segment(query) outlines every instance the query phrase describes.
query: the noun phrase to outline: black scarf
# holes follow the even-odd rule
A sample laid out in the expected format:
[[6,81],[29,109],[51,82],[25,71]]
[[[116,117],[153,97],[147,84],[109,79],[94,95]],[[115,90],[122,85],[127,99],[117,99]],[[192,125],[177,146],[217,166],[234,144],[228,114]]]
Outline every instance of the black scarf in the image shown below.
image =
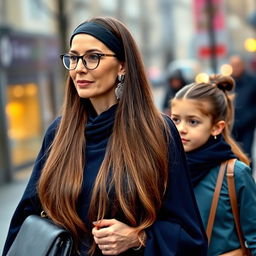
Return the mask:
[[237,158],[232,151],[230,145],[226,143],[226,142],[220,134],[215,140],[211,135],[207,142],[202,146],[190,152],[186,153],[188,164],[189,170],[191,175],[192,181],[194,187],[206,176],[211,169],[219,165],[224,161],[233,158]]
[[[87,126],[86,129],[86,137],[87,143],[100,146],[101,148],[101,143],[103,143],[103,141],[107,141],[111,135],[113,131],[113,127],[115,119],[115,115],[118,104],[115,104],[105,111],[99,115],[98,116],[93,107],[88,105],[88,113],[89,113]],[[97,144],[100,143],[100,145]]]

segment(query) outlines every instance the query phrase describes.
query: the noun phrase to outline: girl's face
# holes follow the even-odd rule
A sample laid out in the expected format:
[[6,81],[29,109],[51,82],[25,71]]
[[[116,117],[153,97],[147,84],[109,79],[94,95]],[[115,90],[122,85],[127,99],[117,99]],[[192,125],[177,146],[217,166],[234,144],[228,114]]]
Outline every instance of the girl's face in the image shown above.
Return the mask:
[[[217,136],[215,127],[212,123],[211,117],[204,114],[200,110],[198,103],[198,101],[189,99],[173,99],[171,107],[171,118],[175,124],[179,132],[184,148],[185,152],[188,152],[198,148],[207,142],[207,141],[211,135],[215,136],[216,134]],[[207,108],[207,102],[203,106]]]
[[[123,64],[117,58],[113,56],[101,56],[99,64],[97,68],[93,70],[88,70],[83,64],[81,59],[79,59],[76,69],[70,71],[70,76],[73,81],[78,94],[82,98],[89,98],[94,106],[96,111],[99,112],[106,110],[117,102],[114,90],[115,90],[117,77],[120,74],[124,74]],[[86,34],[79,34],[74,36],[71,47],[69,53],[70,54],[78,56],[84,55],[86,53],[92,53],[115,54],[104,44],[98,40],[94,37]]]

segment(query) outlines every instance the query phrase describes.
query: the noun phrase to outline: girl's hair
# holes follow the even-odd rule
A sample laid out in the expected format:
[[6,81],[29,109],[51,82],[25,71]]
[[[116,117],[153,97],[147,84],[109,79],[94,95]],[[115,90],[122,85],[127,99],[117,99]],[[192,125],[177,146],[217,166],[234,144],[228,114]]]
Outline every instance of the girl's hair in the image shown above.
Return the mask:
[[[226,124],[222,132],[222,134],[225,140],[231,147],[234,154],[242,161],[247,164],[251,163],[248,158],[235,141],[232,137],[231,133],[234,117],[234,108],[233,104],[234,94],[232,92],[235,86],[235,82],[232,77],[228,76],[218,75],[211,75],[208,83],[193,83],[186,86],[177,92],[173,100],[178,99],[193,99],[198,100],[200,109],[202,113],[206,115],[211,116],[213,125],[219,121],[224,120]],[[204,106],[202,102],[208,102],[209,107]]]
[[[168,176],[168,148],[166,138],[167,125],[164,119],[154,105],[150,85],[146,76],[142,60],[134,39],[124,24],[114,18],[102,17],[97,17],[88,21],[100,24],[107,28],[123,43],[125,54],[125,82],[122,97],[118,104],[112,137],[110,137],[105,156],[94,185],[89,212],[89,223],[106,217],[111,207],[112,218],[117,213],[124,217],[127,224],[137,228],[138,233],[153,224],[159,211],[167,184]],[[40,178],[38,188],[39,197],[43,208],[54,221],[70,230],[76,240],[92,233],[79,217],[76,208],[83,181],[83,171],[86,164],[84,157],[86,141],[84,129],[88,119],[88,111],[86,107],[88,99],[83,99],[78,96],[72,79],[68,77],[61,121]],[[95,252],[96,245],[92,240],[91,255]],[[116,192],[111,197],[112,206],[110,204],[109,191]]]

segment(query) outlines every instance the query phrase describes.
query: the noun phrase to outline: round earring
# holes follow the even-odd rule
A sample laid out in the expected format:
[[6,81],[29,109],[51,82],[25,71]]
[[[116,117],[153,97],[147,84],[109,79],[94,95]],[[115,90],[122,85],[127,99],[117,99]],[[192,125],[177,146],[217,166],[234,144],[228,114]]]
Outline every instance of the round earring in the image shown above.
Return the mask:
[[121,97],[122,96],[124,83],[125,75],[118,75],[117,79],[118,81],[117,87],[115,89],[115,94],[118,101]]

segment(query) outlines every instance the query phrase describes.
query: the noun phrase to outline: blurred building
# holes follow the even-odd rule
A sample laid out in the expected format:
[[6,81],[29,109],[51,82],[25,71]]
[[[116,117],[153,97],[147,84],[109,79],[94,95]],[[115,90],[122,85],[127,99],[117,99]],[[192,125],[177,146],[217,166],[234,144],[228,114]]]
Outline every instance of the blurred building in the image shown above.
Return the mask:
[[[227,23],[229,34],[229,40],[230,54],[239,54],[244,57],[247,63],[247,66],[250,71],[256,73],[256,1],[252,0],[236,1],[228,0],[226,4],[226,11],[228,14],[227,19]],[[252,52],[246,46],[246,42],[249,38],[254,39],[254,44]]]
[[54,15],[56,8],[51,1],[13,0],[2,0],[0,8],[0,89],[1,93],[0,98],[0,182],[11,180],[13,172],[32,163],[37,155],[45,128],[57,113],[57,106],[60,101],[63,89],[60,85],[61,84],[59,58],[59,41],[55,23],[57,18]]
[[244,46],[245,39],[249,37],[256,37],[256,30],[254,30],[252,26],[250,26],[249,22],[249,18],[252,13],[256,11],[256,4],[255,0],[250,0],[236,1],[228,0],[225,7],[228,14],[227,19],[227,24],[229,31],[229,37],[231,41],[230,45],[230,49],[232,53],[233,51],[238,52],[245,53],[246,50]]
[[199,59],[203,67],[206,67],[206,71],[211,72],[220,72],[220,68],[222,64],[227,63],[229,56],[235,53],[240,54],[249,59],[247,60],[254,58],[255,52],[250,52],[246,49],[245,44],[246,39],[256,37],[256,30],[250,24],[249,18],[253,12],[256,12],[256,4],[255,0],[245,0],[241,1],[225,0],[193,0],[193,12],[195,32],[193,36],[193,41],[191,51],[193,57]]

